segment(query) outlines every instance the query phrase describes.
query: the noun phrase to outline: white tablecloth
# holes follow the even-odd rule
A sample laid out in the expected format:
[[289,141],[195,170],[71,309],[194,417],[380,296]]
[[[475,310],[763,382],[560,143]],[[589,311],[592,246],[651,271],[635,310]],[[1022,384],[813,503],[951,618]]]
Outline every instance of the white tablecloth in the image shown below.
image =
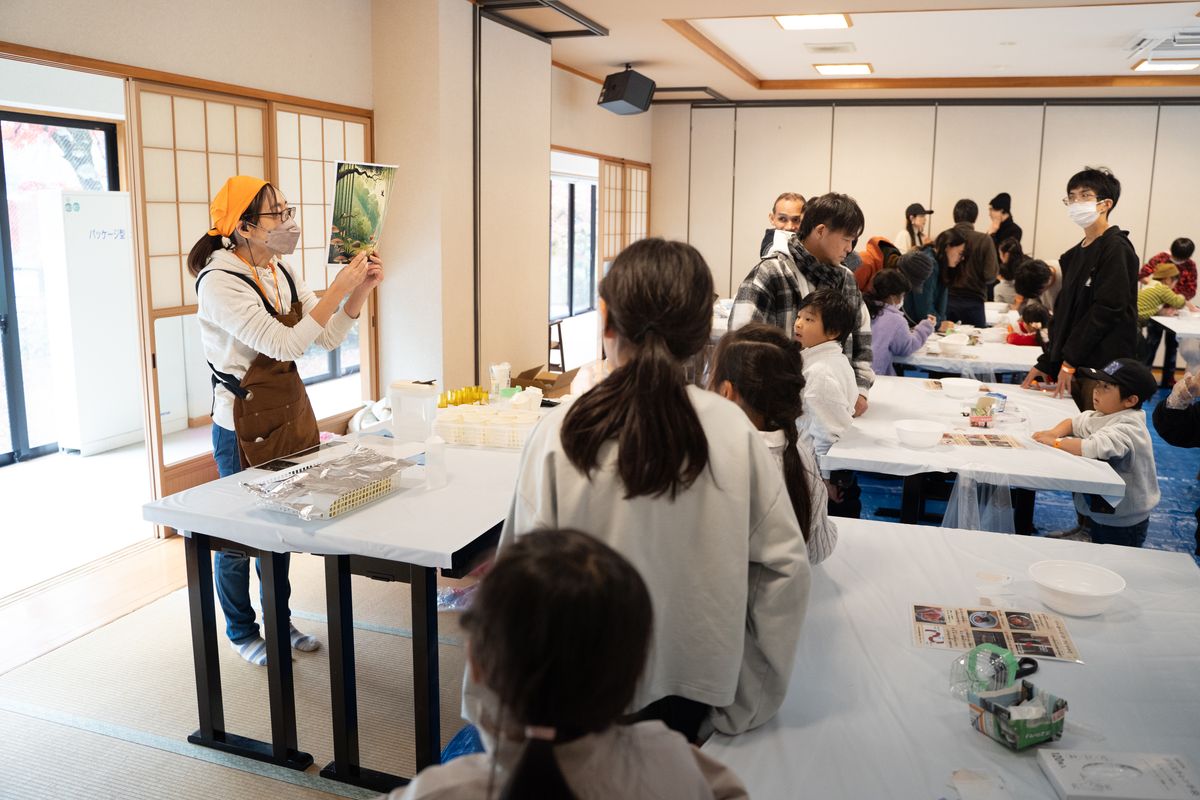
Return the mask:
[[[385,499],[327,521],[304,521],[289,515],[259,507],[239,483],[271,474],[261,470],[250,470],[171,495],[143,506],[144,519],[185,531],[196,531],[268,551],[363,555],[422,566],[444,568],[452,566],[452,555],[505,518],[510,506],[519,465],[520,451],[447,447],[448,484],[432,492],[422,485],[405,489]],[[412,444],[408,454],[421,451],[421,444]]]
[[1041,353],[1041,348],[1034,346],[1024,346],[998,342],[984,342],[979,345],[965,347],[961,353],[971,358],[931,353],[929,343],[908,356],[895,358],[893,362],[922,369],[978,376],[986,372],[1014,372],[1025,373],[1034,366]]
[[1180,338],[1200,338],[1200,315],[1188,315],[1182,311],[1180,316],[1153,316],[1154,320],[1175,333]]
[[[1124,494],[1125,484],[1108,463],[1079,457],[1032,441],[1031,432],[1046,429],[1079,412],[1071,400],[1007,384],[997,384],[991,388],[1007,395],[1012,411],[1000,417],[1001,423],[992,429],[973,429],[959,411],[970,401],[952,399],[943,392],[925,388],[926,379],[879,376],[870,392],[868,412],[855,420],[852,429],[838,441],[820,461],[825,470],[850,469],[902,476],[928,472],[949,472],[970,476],[983,483],[1024,488],[1097,493],[1114,505]],[[923,450],[900,445],[893,423],[900,419],[927,419],[944,423],[947,431],[990,432],[1012,435],[1027,446],[1023,449],[939,445]]]
[[1064,619],[1085,664],[1042,660],[1031,682],[1068,700],[1067,728],[1061,741],[1046,746],[1062,749],[1183,754],[1200,773],[1200,569],[1184,554],[1006,535],[839,519],[839,542],[832,556],[814,570],[812,592],[788,696],[775,720],[739,737],[715,736],[703,749],[736,771],[755,798],[909,798],[923,800],[957,796],[947,786],[951,772],[964,768],[1001,773],[1013,800],[1056,797],[1030,750],[1016,754],[969,727],[967,705],[948,695],[948,673],[956,652],[921,648],[911,644],[909,605],[927,602],[969,607],[979,604],[974,575],[979,570],[1002,571],[1014,576],[1014,597],[1004,606],[1042,610],[1026,571],[1030,563],[1047,558],[1086,560],[1114,569],[1126,579],[1128,587],[1103,616]]

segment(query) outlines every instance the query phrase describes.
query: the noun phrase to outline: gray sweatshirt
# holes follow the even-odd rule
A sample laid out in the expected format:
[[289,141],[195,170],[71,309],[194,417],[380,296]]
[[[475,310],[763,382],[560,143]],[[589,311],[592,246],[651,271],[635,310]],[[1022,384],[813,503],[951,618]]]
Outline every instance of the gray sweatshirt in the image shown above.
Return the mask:
[[[501,552],[518,536],[540,527],[572,527],[595,536],[628,558],[646,581],[655,613],[651,651],[631,712],[672,694],[715,707],[711,723],[721,733],[736,734],[767,722],[778,709],[787,690],[810,587],[810,568],[804,541],[778,466],[741,409],[717,394],[691,386],[686,390],[708,440],[709,465],[691,486],[672,499],[666,496],[627,498],[617,471],[617,442],[600,447],[599,464],[590,479],[569,463],[559,437],[565,409],[549,412],[534,429],[525,447],[513,502],[499,542]],[[472,694],[468,675],[463,695]]]
[[1079,493],[1073,495],[1077,511],[1101,524],[1119,527],[1134,525],[1148,518],[1160,499],[1152,442],[1147,426],[1145,412],[1140,409],[1126,409],[1109,415],[1087,410],[1072,420],[1073,434],[1082,439],[1082,456],[1107,461],[1126,483],[1124,498],[1115,506],[1115,513],[1108,514],[1092,511],[1085,496]]

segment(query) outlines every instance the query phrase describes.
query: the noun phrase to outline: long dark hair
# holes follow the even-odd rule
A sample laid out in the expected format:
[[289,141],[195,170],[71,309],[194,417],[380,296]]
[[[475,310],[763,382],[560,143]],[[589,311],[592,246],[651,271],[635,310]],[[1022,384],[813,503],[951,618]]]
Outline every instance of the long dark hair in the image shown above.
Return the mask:
[[648,653],[653,614],[648,589],[635,568],[617,552],[592,536],[573,530],[539,530],[522,536],[502,551],[480,586],[472,607],[464,613],[460,624],[469,637],[471,658],[483,684],[498,696],[502,716],[511,715],[511,726],[544,728],[545,739],[526,735],[524,749],[499,797],[503,800],[522,798],[574,798],[554,755],[554,744],[605,730],[616,722],[630,705]]
[[798,439],[797,419],[803,412],[802,397],[805,381],[802,370],[803,364],[800,344],[775,326],[759,323],[751,323],[723,336],[713,356],[714,364],[710,387],[716,391],[722,382],[729,381],[747,406],[762,418],[763,431],[783,430],[787,442],[783,454],[783,475],[790,499],[806,542],[810,539],[811,506],[810,477],[796,448]]
[[[216,235],[211,236],[206,233],[192,246],[187,258],[188,270],[193,277],[198,275],[208,263],[215,251],[225,249],[222,236]],[[251,222],[258,218],[264,208],[274,200],[278,193],[272,184],[268,183],[260,189],[241,216],[238,221]]]
[[912,283],[905,274],[896,268],[882,270],[873,277],[870,290],[863,296],[871,318],[876,318],[882,311],[886,305],[887,298],[897,295],[902,295],[912,290]]
[[949,267],[947,263],[946,252],[949,248],[961,245],[965,245],[959,264],[961,265],[968,255],[969,244],[963,232],[955,227],[951,227],[941,232],[934,243],[934,252],[937,259],[943,285],[950,285],[957,282],[953,280],[955,271]]
[[906,230],[910,238],[911,244],[909,249],[920,247],[923,243],[923,234],[917,228],[914,219],[915,216],[921,216],[918,214],[914,215],[906,214]]
[[708,464],[708,445],[701,423],[688,397],[682,361],[700,351],[710,338],[713,284],[709,268],[698,251],[688,244],[652,238],[633,243],[618,255],[598,291],[607,307],[607,327],[633,349],[626,363],[571,405],[562,424],[561,437],[564,450],[572,465],[589,476],[598,463],[598,450],[610,439],[618,440],[618,471],[628,499],[643,495],[658,496],[668,492],[671,498],[694,482]]
[[998,275],[1005,280],[1013,280],[1017,266],[1026,258],[1019,240],[1014,237],[1007,237],[997,245],[997,256],[1007,256],[1007,260],[998,257]]

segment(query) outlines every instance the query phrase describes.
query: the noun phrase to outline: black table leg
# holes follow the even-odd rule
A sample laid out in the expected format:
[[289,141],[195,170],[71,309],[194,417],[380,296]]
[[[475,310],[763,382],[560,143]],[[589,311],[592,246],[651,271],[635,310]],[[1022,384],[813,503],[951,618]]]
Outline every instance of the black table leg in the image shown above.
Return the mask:
[[414,567],[411,572],[412,627],[414,707],[416,728],[416,768],[418,772],[427,766],[440,763],[440,702],[438,657],[438,627],[436,597],[436,569]]
[[904,476],[902,487],[902,493],[900,515],[899,522],[907,524],[918,524],[920,520],[922,504],[923,484],[923,474],[918,474]]
[[289,763],[300,769],[305,769],[314,762],[310,754],[298,752],[293,672],[290,643],[289,620],[281,611],[279,598],[286,595],[288,578],[284,554],[262,553],[260,559],[265,633],[272,736],[271,749],[277,763]]
[[207,535],[195,533],[184,538],[191,635],[193,649],[199,719],[199,729],[188,739],[194,743],[207,744],[225,740],[223,709],[223,698],[217,648],[210,541]]
[[1022,488],[1011,488],[1014,519],[1014,529],[1017,534],[1026,535],[1036,534],[1037,530],[1034,524],[1034,510],[1036,495],[1034,490]]
[[[274,600],[275,583],[288,580],[283,569],[273,569],[274,562],[283,558],[280,554],[264,554],[263,573],[268,656],[275,665],[268,664],[273,742],[268,743],[224,731],[223,702],[217,644],[211,557],[213,542],[208,535],[193,533],[184,541],[189,598],[189,605],[200,728],[187,738],[189,742],[260,761],[269,762],[302,771],[312,764],[312,756],[296,749],[295,709],[287,621],[278,619]],[[283,626],[283,658],[272,652],[272,643],[279,650],[278,624]],[[279,663],[286,658],[286,668]]]
[[321,770],[320,776],[385,793],[408,783],[406,778],[365,768],[360,765],[358,726],[356,675],[354,643],[351,558],[344,556],[325,556],[325,563],[334,759]]

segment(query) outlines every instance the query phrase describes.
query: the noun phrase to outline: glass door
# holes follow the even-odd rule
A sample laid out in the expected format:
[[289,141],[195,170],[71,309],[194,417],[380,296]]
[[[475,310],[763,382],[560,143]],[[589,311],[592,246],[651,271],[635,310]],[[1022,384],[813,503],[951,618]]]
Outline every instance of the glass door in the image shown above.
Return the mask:
[[56,451],[55,408],[44,274],[37,231],[37,191],[47,189],[108,191],[118,189],[116,126],[112,124],[0,111],[0,287],[0,347],[3,369],[0,379],[0,465]]

